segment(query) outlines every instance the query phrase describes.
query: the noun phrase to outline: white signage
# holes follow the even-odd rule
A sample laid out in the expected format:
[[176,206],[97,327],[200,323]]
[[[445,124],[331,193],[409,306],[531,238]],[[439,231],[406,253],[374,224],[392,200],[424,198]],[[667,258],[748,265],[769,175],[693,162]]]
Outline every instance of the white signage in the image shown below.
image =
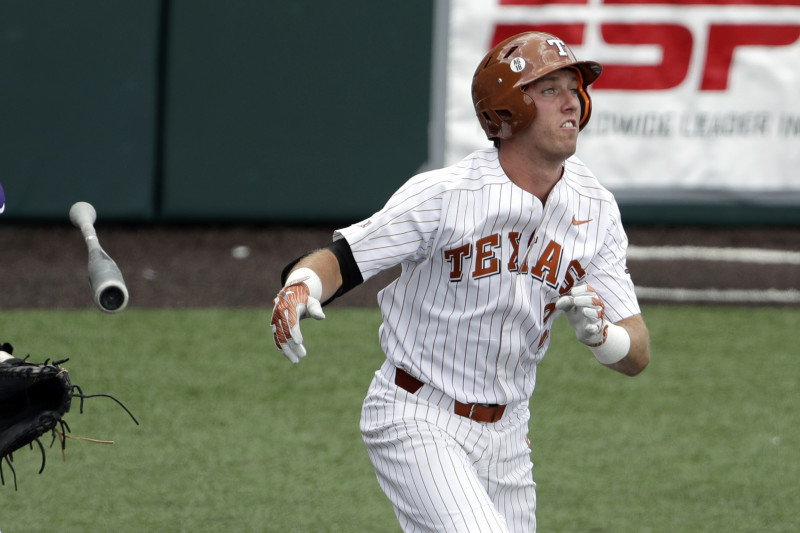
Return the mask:
[[508,36],[533,29],[554,34],[570,46],[578,58],[601,62],[605,71],[591,88],[593,116],[579,138],[578,155],[620,200],[678,199],[708,196],[730,200],[759,198],[773,203],[800,202],[800,0],[562,0],[553,2],[530,0],[449,0],[443,8],[446,34],[441,48],[444,59],[439,62],[442,104],[434,146],[441,150],[441,164],[455,163],[472,150],[489,145],[475,117],[470,90],[472,74],[486,51]]

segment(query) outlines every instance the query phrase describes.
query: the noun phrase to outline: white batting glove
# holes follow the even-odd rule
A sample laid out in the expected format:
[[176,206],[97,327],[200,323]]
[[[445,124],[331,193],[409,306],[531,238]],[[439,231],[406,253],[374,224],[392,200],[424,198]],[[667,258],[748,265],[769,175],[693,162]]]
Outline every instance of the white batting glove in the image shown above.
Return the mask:
[[575,331],[578,340],[590,347],[598,361],[604,364],[613,364],[624,358],[630,349],[630,337],[625,329],[605,320],[604,313],[604,305],[601,299],[588,284],[582,284],[574,287],[567,293],[556,301],[556,309],[563,311],[568,321]]
[[556,309],[563,311],[568,321],[575,331],[578,340],[589,346],[603,342],[602,328],[603,324],[604,306],[602,301],[596,293],[586,284],[574,286],[567,294],[560,297],[556,303]]
[[291,273],[286,284],[273,301],[274,307],[271,322],[271,327],[275,344],[289,361],[296,364],[308,354],[303,344],[303,338],[299,324],[302,319],[310,317],[320,321],[325,318],[320,301],[322,290],[321,280],[311,269],[301,268]]

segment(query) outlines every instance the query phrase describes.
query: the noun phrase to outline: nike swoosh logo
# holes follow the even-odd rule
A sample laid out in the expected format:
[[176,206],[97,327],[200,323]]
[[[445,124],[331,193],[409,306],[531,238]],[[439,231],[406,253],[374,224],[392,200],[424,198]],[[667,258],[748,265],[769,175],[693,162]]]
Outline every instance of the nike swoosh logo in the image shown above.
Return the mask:
[[590,222],[594,219],[581,220],[577,220],[573,215],[572,221],[572,225],[578,226],[579,225],[585,224]]

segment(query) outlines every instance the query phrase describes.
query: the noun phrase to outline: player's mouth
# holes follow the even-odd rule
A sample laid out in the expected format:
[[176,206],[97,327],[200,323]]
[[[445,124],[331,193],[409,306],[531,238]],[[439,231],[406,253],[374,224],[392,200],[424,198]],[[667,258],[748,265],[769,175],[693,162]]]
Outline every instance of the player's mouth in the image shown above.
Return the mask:
[[574,129],[576,126],[576,122],[573,120],[569,120],[562,123],[561,128],[565,128]]

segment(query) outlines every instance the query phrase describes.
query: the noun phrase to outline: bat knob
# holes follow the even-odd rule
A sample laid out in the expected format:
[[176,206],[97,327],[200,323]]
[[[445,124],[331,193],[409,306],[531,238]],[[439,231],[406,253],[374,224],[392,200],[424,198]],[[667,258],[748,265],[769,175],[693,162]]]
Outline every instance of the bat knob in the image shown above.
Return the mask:
[[90,203],[84,202],[77,202],[70,207],[69,216],[70,220],[75,227],[81,228],[86,224],[93,224],[96,220],[96,212],[94,208]]

